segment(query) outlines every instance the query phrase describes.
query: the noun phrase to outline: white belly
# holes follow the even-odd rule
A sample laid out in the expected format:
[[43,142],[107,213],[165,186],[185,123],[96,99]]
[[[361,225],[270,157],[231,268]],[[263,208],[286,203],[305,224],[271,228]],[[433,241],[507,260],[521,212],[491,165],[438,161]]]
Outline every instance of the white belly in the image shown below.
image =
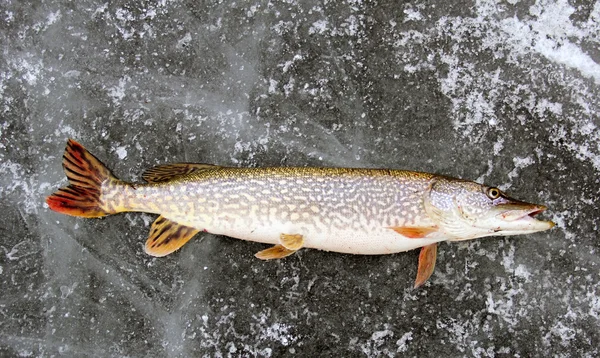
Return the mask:
[[220,228],[207,228],[207,231],[216,234],[224,235],[244,240],[272,244],[279,244],[279,238],[281,234],[299,234],[303,236],[305,248],[311,248],[335,252],[354,254],[371,255],[389,254],[411,250],[438,242],[448,240],[440,234],[433,238],[420,239],[406,238],[393,230],[385,227],[377,228],[372,228],[368,230],[352,229],[343,230],[331,228],[324,228],[318,229],[306,227],[297,227],[289,222],[265,226],[254,227],[233,225]]

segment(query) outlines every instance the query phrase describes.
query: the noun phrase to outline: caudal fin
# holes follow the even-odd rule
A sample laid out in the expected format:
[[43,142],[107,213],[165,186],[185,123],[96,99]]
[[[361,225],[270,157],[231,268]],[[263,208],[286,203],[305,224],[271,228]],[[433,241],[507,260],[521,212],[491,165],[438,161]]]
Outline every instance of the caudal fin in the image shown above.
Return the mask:
[[95,157],[76,141],[69,139],[67,145],[63,158],[63,167],[66,175],[69,181],[70,185],[59,189],[54,193],[46,198],[47,203],[51,209],[57,212],[73,216],[90,217],[100,217],[115,213],[107,210],[102,200],[102,185],[112,180],[117,180],[107,168]]

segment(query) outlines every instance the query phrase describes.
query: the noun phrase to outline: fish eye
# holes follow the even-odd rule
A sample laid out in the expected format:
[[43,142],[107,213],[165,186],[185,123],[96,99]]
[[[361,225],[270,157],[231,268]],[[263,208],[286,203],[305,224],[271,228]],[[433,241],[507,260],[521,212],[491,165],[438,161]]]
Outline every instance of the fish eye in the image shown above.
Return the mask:
[[494,187],[487,189],[487,196],[491,199],[497,199],[499,196],[500,198],[500,190]]

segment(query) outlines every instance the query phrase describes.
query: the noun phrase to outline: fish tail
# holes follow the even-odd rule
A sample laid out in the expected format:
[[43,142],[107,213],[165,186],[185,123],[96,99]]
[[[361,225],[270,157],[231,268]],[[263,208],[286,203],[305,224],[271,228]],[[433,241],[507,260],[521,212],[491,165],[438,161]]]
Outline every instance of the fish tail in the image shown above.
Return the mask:
[[103,188],[110,183],[116,183],[120,181],[95,157],[80,144],[74,140],[69,139],[63,157],[63,167],[66,175],[69,181],[69,185],[59,189],[54,193],[46,198],[46,202],[51,209],[57,212],[73,216],[88,217],[100,217],[117,213],[117,211],[104,203],[103,198]]

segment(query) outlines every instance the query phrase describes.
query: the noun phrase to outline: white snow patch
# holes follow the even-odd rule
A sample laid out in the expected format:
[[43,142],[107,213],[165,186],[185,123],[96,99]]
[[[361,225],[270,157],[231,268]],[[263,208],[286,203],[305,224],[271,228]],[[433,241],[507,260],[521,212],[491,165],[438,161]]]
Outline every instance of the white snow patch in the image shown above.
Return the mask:
[[60,286],[61,296],[62,299],[65,299],[71,295],[75,290],[78,285],[78,283],[76,282],[69,286],[65,285],[62,285]]
[[543,119],[544,117],[545,112],[547,111],[557,116],[558,116],[562,115],[563,111],[562,110],[562,104],[560,103],[551,102],[544,98],[540,100],[539,100],[537,104],[535,105],[534,109],[539,116]]
[[507,43],[514,51],[511,56],[516,62],[518,56],[530,56],[532,51],[538,53],[553,62],[577,70],[586,77],[594,79],[596,83],[600,85],[600,64],[596,63],[593,59],[578,46],[570,40],[583,40],[589,33],[573,25],[570,17],[576,10],[565,0],[553,1],[541,0],[532,5],[529,10],[532,19],[522,20],[516,17],[511,18],[500,21],[500,28],[509,36]]
[[[590,147],[588,143],[583,143],[571,142],[566,144],[566,147],[575,153],[576,158],[582,160],[582,161],[587,159],[591,161],[593,166],[596,170],[600,171],[600,155],[593,151]],[[600,153],[600,142],[596,140],[596,149]],[[600,137],[596,131],[594,137]]]
[[600,319],[600,297],[596,294],[593,292],[588,292],[587,297],[590,302],[590,307],[589,314],[593,317],[597,319]]
[[502,260],[502,264],[507,272],[513,274],[518,277],[525,279],[525,281],[529,281],[531,274],[525,265],[521,264],[517,265],[515,263],[515,249],[514,245],[510,245],[507,253],[503,255]]
[[122,36],[125,40],[132,38],[136,31],[136,30],[132,28],[128,23],[135,20],[135,18],[131,12],[122,8],[120,8],[115,11],[115,16],[120,22],[122,26],[116,26]]
[[554,325],[548,333],[544,337],[544,344],[550,346],[551,346],[551,337],[553,336],[560,340],[559,344],[565,347],[570,345],[572,340],[576,337],[576,332],[574,328],[568,327],[562,322],[558,320]]
[[188,31],[177,43],[177,48],[183,48],[188,46],[192,39],[191,35]]
[[269,83],[268,93],[276,93],[277,91],[277,89],[278,81],[274,80],[275,79],[271,79],[270,78]]
[[501,186],[501,190],[506,190],[512,186],[512,180],[518,177],[520,170],[529,166],[535,163],[533,156],[534,155],[530,155],[524,158],[516,156],[518,157],[513,158],[513,162],[515,166],[513,170],[508,173],[509,182]]
[[13,21],[14,19],[14,13],[11,11],[9,11],[5,10],[4,16],[5,14],[5,19],[4,19],[6,23],[9,23]]
[[[20,206],[26,214],[36,214],[41,207],[40,205],[41,189],[36,177],[32,176],[21,164],[7,160],[0,163],[0,173],[5,174],[0,177],[0,194],[9,194],[21,189],[22,193],[23,193],[20,200],[24,198],[20,203]],[[50,159],[48,158],[42,158],[42,161]]]
[[65,135],[69,137],[70,138],[74,138],[78,137],[78,135],[76,131],[70,126],[66,124],[63,124],[63,126],[59,127],[55,130],[55,135],[64,137]]
[[[358,338],[352,338],[349,343],[350,349],[358,349],[365,355],[368,357],[380,357],[384,356],[391,357],[396,357],[396,351],[387,348],[386,342],[395,336],[389,324],[385,324],[382,330],[374,331],[369,339],[361,343]],[[400,342],[399,347],[403,344],[404,335],[398,342]]]
[[108,91],[108,95],[113,98],[113,103],[117,104],[125,97],[126,93],[125,92],[127,83],[132,79],[128,76],[125,76],[121,78],[120,77],[118,85],[109,88]]
[[57,22],[61,17],[60,9],[55,12],[51,12],[47,17],[47,21],[46,25],[49,26]]
[[411,8],[408,8],[404,10],[405,17],[404,22],[413,21],[419,21],[423,19],[423,17],[420,12]]
[[566,42],[561,45],[549,39],[543,39],[536,43],[535,49],[549,59],[571,68],[576,69],[586,77],[595,79],[596,84],[600,84],[600,65],[593,60],[590,56],[586,54],[577,46],[570,42]]
[[387,330],[377,331],[373,332],[371,339],[375,341],[380,341],[386,337],[388,336],[393,337],[393,333],[391,330],[385,329]]
[[296,61],[299,61],[305,58],[305,56],[301,54],[297,54],[293,56],[292,60],[286,62],[282,64],[279,64],[278,67],[282,67],[283,74],[284,72],[285,74]]
[[296,337],[292,336],[289,332],[291,328],[289,325],[280,323],[275,323],[270,326],[266,327],[261,333],[261,339],[277,341],[281,343],[282,345],[287,346],[295,341],[296,341]]
[[35,64],[32,59],[21,58],[11,63],[12,66],[20,72],[23,79],[31,86],[35,86],[42,71],[43,65],[42,61],[38,60]]
[[121,160],[126,158],[127,156],[127,150],[125,146],[121,146],[116,148],[116,152],[118,156]]
[[295,87],[295,79],[292,77],[291,77],[288,82],[283,86],[284,92],[286,97],[289,97],[292,93]]
[[499,138],[493,147],[494,153],[494,155],[498,155],[504,147],[504,138]]
[[63,72],[63,77],[68,78],[76,78],[80,76],[81,74],[81,72],[76,70],[71,70],[64,73]]
[[514,271],[515,276],[523,278],[527,281],[528,281],[531,276],[531,274],[524,264],[519,264]]
[[[400,67],[411,73],[439,67],[440,62],[448,67],[447,73],[438,79],[441,91],[450,99],[455,129],[463,139],[474,142],[489,140],[488,133],[507,130],[508,120],[503,117],[503,106],[509,107],[513,113],[524,109],[533,114],[536,121],[543,122],[550,116],[563,119],[557,125],[547,126],[552,144],[571,151],[579,160],[591,162],[593,169],[600,170],[600,131],[594,123],[597,111],[593,89],[581,77],[593,78],[596,83],[600,83],[600,65],[587,54],[584,46],[592,46],[600,41],[600,3],[596,3],[586,22],[577,22],[569,18],[576,10],[565,0],[554,1],[538,0],[530,7],[528,15],[518,17],[494,0],[478,0],[475,4],[475,17],[441,17],[433,27],[423,33],[410,30],[398,34],[394,42]],[[481,42],[481,51],[486,51],[524,73],[528,78],[512,80],[506,77],[502,69],[481,68],[470,46],[465,45],[465,38]],[[564,106],[560,99],[538,98],[537,88],[548,85],[557,86],[572,96],[571,101],[581,106],[580,109]],[[451,50],[434,46],[440,41],[448,41]],[[522,125],[533,125],[525,122],[531,117],[517,114]],[[498,144],[493,150],[500,151],[503,145]]]
[[317,33],[318,34],[322,34],[326,32],[327,30],[328,25],[328,21],[326,20],[320,20],[313,22],[311,26],[308,30],[309,34],[313,34]]
[[108,7],[108,3],[105,3],[103,4],[97,8],[96,9],[92,15],[92,17],[96,17],[97,15],[105,13]]
[[408,341],[411,341],[413,338],[413,334],[412,332],[408,332],[403,334],[401,338],[395,343],[398,347],[397,352],[406,352],[408,349]]
[[246,13],[247,17],[251,18],[255,16],[255,15],[259,10],[259,5],[252,5]]

